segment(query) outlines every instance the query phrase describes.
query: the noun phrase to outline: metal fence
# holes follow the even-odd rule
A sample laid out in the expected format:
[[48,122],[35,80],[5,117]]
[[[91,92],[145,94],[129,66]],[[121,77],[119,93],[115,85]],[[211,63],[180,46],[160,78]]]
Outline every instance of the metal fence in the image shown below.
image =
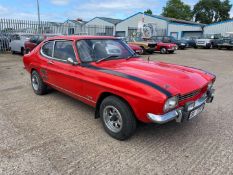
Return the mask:
[[62,23],[57,22],[41,21],[40,24],[36,21],[23,20],[13,19],[0,19],[0,52],[10,50],[10,42],[14,39],[13,35],[18,34],[37,34],[64,35],[98,35],[113,36],[114,34],[114,30],[112,26],[105,26],[89,25],[85,25],[83,22],[71,20],[67,20],[66,22]]

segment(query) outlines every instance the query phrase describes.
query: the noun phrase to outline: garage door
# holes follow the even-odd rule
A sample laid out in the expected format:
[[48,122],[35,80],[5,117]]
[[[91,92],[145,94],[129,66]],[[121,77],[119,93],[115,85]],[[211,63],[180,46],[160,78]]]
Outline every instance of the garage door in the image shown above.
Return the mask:
[[183,33],[182,37],[188,38],[193,37],[197,38],[202,36],[203,32],[199,31],[183,31]]

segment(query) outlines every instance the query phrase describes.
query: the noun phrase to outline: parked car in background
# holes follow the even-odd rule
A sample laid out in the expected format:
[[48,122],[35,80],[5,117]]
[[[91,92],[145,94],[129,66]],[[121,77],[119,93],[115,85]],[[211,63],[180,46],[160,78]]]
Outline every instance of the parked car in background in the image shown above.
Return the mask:
[[142,38],[138,37],[131,37],[133,38],[129,38],[128,44],[131,44],[136,45],[142,48],[143,52],[142,54],[149,53],[151,54],[154,53],[155,49],[156,43],[152,41],[146,41]]
[[209,49],[213,48],[217,48],[218,46],[219,40],[220,42],[221,35],[217,34],[208,34],[204,35],[200,38],[196,40],[196,46],[199,47]]
[[160,52],[162,54],[170,53],[174,53],[175,51],[176,49],[177,51],[178,47],[176,44],[168,43],[164,43],[160,40],[159,39],[155,40],[154,40],[150,38],[149,40],[151,40],[156,43],[155,50],[156,51]]
[[127,39],[125,38],[127,37],[115,37],[119,39],[120,39],[126,43],[126,45],[127,43],[129,47],[136,53],[140,55],[143,54],[143,51],[141,47],[137,45],[128,43]]
[[25,52],[25,53],[29,53],[30,52],[45,39],[48,37],[52,37],[57,35],[51,34],[44,34],[42,35],[35,35],[30,38],[31,39],[27,41],[26,40],[24,44]]
[[220,40],[218,44],[218,48],[219,50],[224,49],[233,49],[233,38],[229,37],[225,37],[221,39]]
[[24,45],[25,41],[27,41],[34,35],[32,34],[23,33],[20,33],[12,35],[12,40],[9,45],[10,49],[13,54],[16,53],[21,53],[23,55],[25,50]]
[[132,50],[136,53],[140,55],[143,54],[143,49],[139,46],[134,44],[130,44],[129,42],[129,44],[127,43]]
[[182,38],[181,41],[182,42],[186,43],[186,47],[189,48],[197,48],[196,41],[196,39],[192,38]]
[[169,43],[176,44],[178,47],[178,49],[185,49],[187,46],[187,42],[181,41],[180,41],[176,39],[172,36],[152,36],[151,39],[154,40],[159,40],[164,43]]
[[204,109],[207,103],[211,103],[214,98],[214,84],[216,76],[206,71],[189,67],[156,61],[146,61],[134,54],[130,48],[121,40],[114,37],[100,36],[60,36],[47,39],[34,49],[34,51],[24,55],[23,60],[25,68],[31,75],[32,88],[35,94],[42,95],[46,93],[48,86],[52,87],[77,99],[95,108],[95,118],[101,118],[104,130],[115,139],[124,140],[128,138],[134,134],[138,121],[148,123],[155,123],[162,124],[173,120],[177,122],[188,121],[199,115]]

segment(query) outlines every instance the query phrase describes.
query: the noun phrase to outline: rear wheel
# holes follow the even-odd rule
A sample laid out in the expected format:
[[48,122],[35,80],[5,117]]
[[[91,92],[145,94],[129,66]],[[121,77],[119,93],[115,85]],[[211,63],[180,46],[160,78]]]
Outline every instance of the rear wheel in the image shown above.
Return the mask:
[[124,140],[132,136],[134,133],[136,129],[136,120],[133,114],[133,113],[127,103],[124,102],[124,101],[117,97],[113,96],[108,96],[110,97],[105,98],[101,104],[100,107],[100,114],[103,125],[106,132],[111,136],[116,139],[120,140]]
[[38,72],[34,70],[33,72],[32,70],[31,78],[31,82],[34,93],[38,95],[42,95],[47,93],[47,86],[43,81],[41,77]]
[[21,55],[24,55],[24,48],[21,48],[21,53],[20,51]]
[[15,54],[15,50],[14,52],[10,47],[11,54]]
[[25,48],[25,54],[28,54],[30,51],[31,50],[27,48],[26,50]]

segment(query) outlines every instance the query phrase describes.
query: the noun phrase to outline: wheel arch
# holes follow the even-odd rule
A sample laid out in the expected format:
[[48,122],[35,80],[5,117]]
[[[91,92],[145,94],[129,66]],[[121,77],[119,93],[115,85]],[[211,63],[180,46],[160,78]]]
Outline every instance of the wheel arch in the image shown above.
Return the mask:
[[108,97],[110,96],[114,96],[120,99],[127,104],[137,120],[137,117],[136,117],[133,109],[130,104],[126,99],[119,95],[115,94],[111,92],[102,92],[99,96],[99,97],[96,103],[95,114],[95,118],[99,118],[100,117],[99,112],[100,106],[103,100]]

